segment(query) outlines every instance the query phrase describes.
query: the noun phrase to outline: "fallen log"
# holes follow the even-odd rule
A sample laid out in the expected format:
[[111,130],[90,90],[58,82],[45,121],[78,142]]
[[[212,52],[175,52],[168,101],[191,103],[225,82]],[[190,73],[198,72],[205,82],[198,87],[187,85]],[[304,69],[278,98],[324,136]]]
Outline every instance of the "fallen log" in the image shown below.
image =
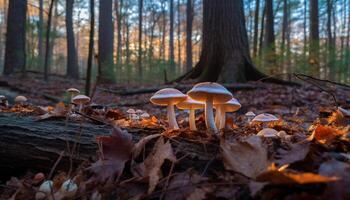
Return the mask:
[[[97,148],[95,141],[95,136],[109,134],[111,129],[110,125],[98,125],[87,122],[81,123],[71,122],[67,122],[63,119],[54,119],[42,121],[37,121],[36,117],[28,116],[21,116],[17,114],[9,113],[0,113],[0,180],[4,180],[9,178],[9,176],[16,176],[21,175],[29,170],[48,173],[60,155],[62,151],[65,151],[62,159],[56,169],[69,171],[70,161],[67,146],[67,141],[71,146],[76,142],[79,147],[79,155],[73,157],[73,163],[78,164],[85,160],[95,157]],[[212,161],[217,151],[215,146],[200,144],[178,138],[170,140],[178,158],[185,156],[186,161],[179,168],[196,167],[200,169],[204,169],[207,163]],[[131,128],[126,130],[133,135],[133,139],[135,143],[143,136],[162,132],[158,129],[139,129]],[[80,133],[80,139],[77,137]]]

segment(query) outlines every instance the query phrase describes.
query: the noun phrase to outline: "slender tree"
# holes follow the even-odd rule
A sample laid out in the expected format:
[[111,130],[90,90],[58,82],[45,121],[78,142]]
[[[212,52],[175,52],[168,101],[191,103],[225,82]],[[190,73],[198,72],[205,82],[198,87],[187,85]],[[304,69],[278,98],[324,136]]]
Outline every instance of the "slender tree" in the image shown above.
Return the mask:
[[175,69],[174,46],[174,0],[170,0],[170,21],[169,38],[169,60],[171,68],[171,70],[173,70]]
[[38,63],[40,68],[42,67],[44,59],[44,54],[43,41],[44,33],[43,35],[44,23],[44,16],[43,18],[44,9],[43,4],[44,4],[43,0],[39,0],[39,13],[38,30]]
[[190,71],[192,68],[193,63],[192,58],[192,33],[193,15],[193,9],[192,0],[187,0],[186,13],[186,67],[187,71]]
[[142,78],[142,43],[143,25],[143,0],[139,0],[139,19],[138,36],[138,70],[140,78]]
[[274,22],[273,4],[273,0],[266,0],[265,4],[266,8],[266,16],[265,35],[264,42],[265,60],[266,64],[272,66],[274,65],[276,61],[275,62],[276,57],[275,50],[275,41]]
[[181,48],[182,50],[181,45],[181,4],[180,0],[178,0],[177,5],[177,49],[178,53],[177,51],[178,57],[177,55],[178,63],[178,64],[180,68],[182,67]]
[[114,72],[113,53],[113,39],[114,41],[113,32],[113,21],[112,12],[113,4],[112,0],[100,0],[99,7],[99,17],[98,52],[98,58],[99,72],[98,81],[102,83],[108,83],[115,82]]
[[25,0],[11,0],[9,2],[7,22],[6,42],[5,53],[5,57],[4,74],[7,75],[17,71],[25,71],[26,56],[25,47],[25,40],[26,35],[25,30],[26,25],[27,1]]
[[88,55],[87,66],[86,80],[85,89],[85,93],[88,97],[90,93],[91,81],[91,76],[93,60],[94,39],[95,19],[95,14],[94,10],[95,6],[95,0],[90,0],[90,24],[89,43]]
[[50,36],[51,26],[52,16],[53,8],[55,1],[56,0],[51,0],[49,10],[46,31],[46,43],[45,54],[44,71],[44,80],[47,81],[49,80],[49,66],[50,48]]
[[66,29],[67,49],[67,77],[75,79],[79,79],[79,71],[77,59],[77,54],[75,44],[75,40],[73,26],[73,14],[74,0],[66,0],[66,16],[65,20],[66,24]]
[[319,8],[318,4],[318,0],[310,0],[310,27],[309,46],[310,44],[309,51],[309,62],[312,68],[311,70],[314,75],[318,75],[317,68],[319,64],[319,13],[318,8]]
[[119,66],[122,62],[122,16],[123,0],[115,0],[117,21],[117,63]]
[[258,39],[259,31],[258,33],[259,21],[260,4],[260,0],[256,0],[255,9],[254,24],[254,28],[253,45],[253,57],[256,57],[257,55]]

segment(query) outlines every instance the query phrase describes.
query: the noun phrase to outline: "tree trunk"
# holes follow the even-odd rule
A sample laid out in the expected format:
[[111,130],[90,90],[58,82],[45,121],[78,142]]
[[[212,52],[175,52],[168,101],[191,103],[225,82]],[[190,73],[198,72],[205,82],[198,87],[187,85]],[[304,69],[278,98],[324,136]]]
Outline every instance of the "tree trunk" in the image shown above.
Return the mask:
[[310,34],[309,38],[310,42],[309,43],[310,47],[309,48],[309,62],[311,66],[311,73],[318,76],[319,75],[318,71],[319,61],[319,21],[318,4],[318,0],[310,0]]
[[[122,62],[122,16],[123,0],[115,0],[116,7],[117,25],[117,63],[119,66]],[[118,4],[119,1],[119,6]]]
[[44,59],[44,55],[43,40],[43,33],[44,25],[43,27],[44,22],[44,18],[43,15],[44,11],[43,2],[45,0],[39,0],[39,13],[38,30],[38,65],[41,70],[42,68],[42,67]]
[[264,38],[265,24],[266,8],[266,6],[263,6],[263,9],[261,21],[261,26],[259,42],[259,57],[262,57],[263,49]]
[[143,0],[139,0],[139,17],[138,34],[138,66],[139,78],[143,79],[142,78],[142,42],[143,24]]
[[169,60],[171,69],[169,70],[173,71],[175,70],[174,51],[174,0],[170,0],[170,22],[169,39]]
[[203,38],[201,55],[199,62],[190,75],[189,78],[197,78],[201,81],[209,81],[213,82],[218,81],[223,83],[244,82],[248,80],[257,80],[265,76],[263,74],[255,69],[250,58],[248,40],[243,10],[243,0],[220,0],[214,1],[208,0],[204,0],[203,9]]
[[165,51],[166,47],[165,46],[166,30],[166,11],[165,4],[166,3],[162,2],[162,14],[163,18],[161,30],[162,37],[161,40],[161,44],[160,59],[165,60]]
[[304,52],[304,56],[306,59],[307,45],[307,0],[304,0],[304,14],[303,25],[304,41],[303,39],[304,43],[304,49],[303,54]]
[[286,40],[288,25],[288,4],[287,0],[283,0],[283,13],[282,30],[281,47],[281,54],[283,58],[285,51]]
[[265,34],[264,43],[265,65],[274,68],[274,66],[276,63],[275,44],[274,22],[273,3],[273,1],[271,0],[266,0],[265,7],[266,5],[266,17]]
[[192,0],[187,0],[186,15],[186,67],[187,71],[190,71],[192,68],[193,63],[192,58],[192,32],[193,14],[193,9]]
[[77,60],[77,54],[75,44],[75,40],[73,26],[73,16],[74,0],[66,0],[66,16],[65,20],[66,24],[66,28],[67,48],[67,77],[74,79],[79,79],[79,70]]
[[113,21],[112,12],[113,4],[112,0],[100,0],[99,7],[99,21],[98,54],[98,62],[100,73],[97,80],[101,83],[111,83],[115,82],[115,77],[113,59],[113,42],[114,38],[113,33]]
[[5,57],[4,74],[7,75],[17,71],[25,71],[26,57],[26,51],[25,47],[26,39],[26,22],[27,4],[27,0],[11,0],[9,2],[7,22],[6,42]]
[[258,33],[259,21],[260,4],[260,0],[256,0],[255,10],[254,23],[254,28],[253,45],[253,57],[256,57],[257,55],[258,39],[259,31]]
[[178,48],[177,46],[178,62],[179,68],[182,69],[182,65],[181,50],[182,49],[181,46],[181,5],[180,0],[178,0],[177,5],[177,21],[178,19],[177,24],[177,44]]
[[45,54],[44,71],[44,80],[47,81],[49,80],[49,67],[50,49],[50,38],[51,24],[53,8],[55,0],[51,0],[49,9],[47,25],[46,36],[46,43]]
[[87,67],[86,80],[85,89],[85,93],[88,97],[90,95],[91,79],[92,66],[93,62],[94,44],[95,20],[95,10],[94,12],[95,4],[95,0],[90,0],[90,24],[89,43],[89,47],[88,54]]

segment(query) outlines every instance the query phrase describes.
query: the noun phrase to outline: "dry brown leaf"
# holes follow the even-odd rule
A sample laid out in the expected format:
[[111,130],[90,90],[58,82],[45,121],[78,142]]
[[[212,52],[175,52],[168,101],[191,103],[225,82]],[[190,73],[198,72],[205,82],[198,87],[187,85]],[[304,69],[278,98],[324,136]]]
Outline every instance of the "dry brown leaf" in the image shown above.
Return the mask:
[[329,126],[318,125],[313,132],[309,139],[310,140],[314,139],[321,143],[328,143],[332,141],[337,137],[345,133],[341,131]]
[[121,175],[124,168],[125,162],[130,159],[133,146],[132,137],[130,134],[125,131],[122,131],[119,127],[114,127],[110,136],[101,136],[96,138],[97,142],[102,144],[103,155],[100,156],[99,160],[92,164],[88,169],[90,171],[94,174],[90,181],[99,183],[112,182]]
[[266,170],[269,165],[270,165],[270,161],[268,160],[267,147],[268,146],[264,145],[262,140],[260,137],[253,135],[255,136],[251,136],[244,141],[237,141],[233,143],[230,143],[222,138],[220,144],[225,169],[234,171],[242,174],[248,177],[254,178],[261,173]]
[[162,135],[160,134],[155,134],[151,135],[144,137],[135,144],[132,152],[133,156],[133,158],[135,158],[139,156],[139,155],[142,151],[147,143],[151,140],[160,136]]
[[290,164],[295,162],[298,161],[305,159],[305,158],[309,152],[309,147],[310,149],[309,143],[304,143],[306,142],[302,143],[292,144],[290,150],[281,149],[277,150],[279,159],[276,160],[276,163],[280,165]]
[[152,193],[157,185],[159,180],[162,176],[161,171],[161,169],[160,169],[163,164],[165,160],[169,160],[172,162],[176,162],[176,157],[173,152],[171,145],[169,141],[165,142],[164,141],[163,137],[160,137],[157,141],[153,149],[153,150],[148,156],[143,163],[138,164],[137,166],[133,168],[133,174],[136,176],[144,178],[144,177],[148,177],[149,183],[148,194]]
[[59,102],[59,103],[55,105],[55,106],[52,110],[48,109],[49,112],[46,113],[37,117],[39,118],[37,119],[42,120],[51,118],[55,118],[66,117],[66,115],[68,111],[64,103],[63,102]]
[[274,164],[272,164],[266,172],[264,172],[258,176],[257,176],[256,180],[260,182],[268,182],[274,184],[309,184],[324,183],[333,182],[339,180],[335,177],[329,177],[307,172],[306,173],[300,172],[289,172],[285,170],[281,170],[276,168]]

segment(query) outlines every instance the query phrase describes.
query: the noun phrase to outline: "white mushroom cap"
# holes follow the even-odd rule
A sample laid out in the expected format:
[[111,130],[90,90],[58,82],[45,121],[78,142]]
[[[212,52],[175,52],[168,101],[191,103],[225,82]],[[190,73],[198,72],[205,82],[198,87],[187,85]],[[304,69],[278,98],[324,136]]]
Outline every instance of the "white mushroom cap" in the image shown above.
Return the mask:
[[24,96],[17,96],[14,101],[17,103],[23,103],[27,101],[27,98]]
[[74,88],[70,88],[66,90],[68,93],[73,94],[79,94],[80,92],[78,89]]
[[65,198],[66,197],[70,198],[73,197],[75,195],[78,189],[78,187],[76,183],[75,184],[73,180],[68,179],[68,180],[63,183],[60,190],[61,190],[61,191]]
[[255,117],[252,121],[253,122],[269,122],[278,121],[279,119],[275,116],[271,114],[265,113],[261,114],[260,114]]
[[187,96],[178,90],[173,88],[166,88],[156,92],[151,98],[150,101],[154,104],[164,106],[166,106],[170,104],[176,104],[185,100]]
[[6,96],[2,95],[0,95],[0,100],[4,100],[7,99]]
[[258,136],[267,137],[271,137],[269,138],[273,137],[277,137],[278,131],[274,129],[270,128],[265,128],[263,129],[257,133]]
[[131,108],[126,111],[128,114],[135,114],[136,113],[134,109]]
[[49,180],[45,181],[40,185],[40,186],[38,191],[42,192],[46,194],[50,194],[53,187],[53,181]]
[[139,117],[144,118],[149,118],[151,116],[146,112],[144,113]]
[[233,97],[230,91],[229,91],[223,86],[217,83],[213,82],[202,82],[204,83],[199,83],[197,84],[187,93],[189,97],[190,97],[195,100],[205,102],[207,98],[211,98],[213,99],[213,103],[217,103],[217,104],[226,102],[233,98]]
[[214,107],[219,106],[220,106],[223,111],[226,112],[234,112],[240,109],[241,108],[241,104],[239,103],[237,99],[233,98],[232,99],[224,103],[216,104],[214,102]]
[[206,106],[205,105],[203,102],[197,101],[192,99],[191,97],[187,96],[186,100],[181,102],[176,105],[177,108],[182,109],[194,109],[194,110],[198,109],[202,109]]
[[256,115],[254,112],[250,111],[248,111],[245,115],[245,116],[250,117],[255,117]]
[[143,111],[139,109],[134,112],[137,114],[141,114],[145,112]]
[[72,102],[76,104],[81,104],[79,105],[84,104],[85,104],[89,102],[90,102],[90,97],[83,95],[79,95],[75,96],[72,100]]

